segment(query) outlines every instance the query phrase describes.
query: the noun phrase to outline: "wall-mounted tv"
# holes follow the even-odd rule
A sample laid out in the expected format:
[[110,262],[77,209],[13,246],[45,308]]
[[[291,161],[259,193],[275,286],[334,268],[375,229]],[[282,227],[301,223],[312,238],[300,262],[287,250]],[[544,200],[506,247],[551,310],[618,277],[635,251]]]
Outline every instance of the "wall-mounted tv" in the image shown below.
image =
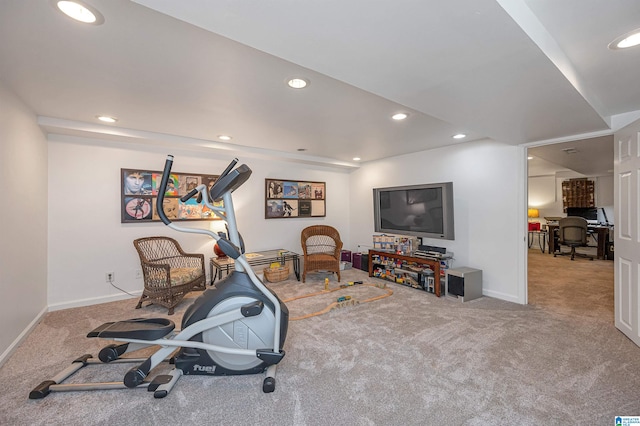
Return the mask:
[[431,238],[454,240],[454,215],[453,186],[452,182],[415,185],[373,189],[375,230],[377,232],[417,236]]

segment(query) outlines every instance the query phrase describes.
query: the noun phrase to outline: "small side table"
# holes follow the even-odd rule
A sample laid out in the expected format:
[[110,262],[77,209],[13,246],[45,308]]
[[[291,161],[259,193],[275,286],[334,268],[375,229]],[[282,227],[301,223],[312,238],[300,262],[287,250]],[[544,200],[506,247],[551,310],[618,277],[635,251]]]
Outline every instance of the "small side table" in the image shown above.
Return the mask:
[[[288,261],[292,261],[294,272],[298,281],[300,281],[300,267],[299,254],[282,249],[269,250],[252,253],[245,253],[245,257],[250,266],[269,265],[274,262],[286,263]],[[222,279],[222,274],[223,270],[228,274],[235,269],[235,262],[232,258],[224,257],[226,258],[210,257],[210,272],[211,278],[210,285],[214,285],[215,279]]]
[[528,231],[528,247],[531,248],[535,238],[537,238],[539,247],[544,254],[547,242],[547,236],[548,234],[546,230],[538,230],[536,231]]

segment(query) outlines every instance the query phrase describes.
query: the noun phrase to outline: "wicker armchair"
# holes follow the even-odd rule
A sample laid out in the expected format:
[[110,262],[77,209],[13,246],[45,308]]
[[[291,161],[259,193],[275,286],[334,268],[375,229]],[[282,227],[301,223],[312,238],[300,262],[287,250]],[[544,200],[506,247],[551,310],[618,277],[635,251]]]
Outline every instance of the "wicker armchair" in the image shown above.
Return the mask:
[[147,237],[134,240],[134,245],[139,255],[144,279],[144,290],[136,308],[140,308],[145,300],[169,308],[168,315],[173,315],[175,306],[179,304],[187,293],[193,290],[204,290],[206,283],[203,254],[189,254],[184,252],[176,240],[168,237]]
[[339,232],[335,228],[325,225],[315,225],[303,229],[301,233],[301,243],[303,252],[304,264],[302,279],[304,284],[307,272],[327,271],[336,273],[338,281],[340,283],[340,255],[343,244],[340,238]]

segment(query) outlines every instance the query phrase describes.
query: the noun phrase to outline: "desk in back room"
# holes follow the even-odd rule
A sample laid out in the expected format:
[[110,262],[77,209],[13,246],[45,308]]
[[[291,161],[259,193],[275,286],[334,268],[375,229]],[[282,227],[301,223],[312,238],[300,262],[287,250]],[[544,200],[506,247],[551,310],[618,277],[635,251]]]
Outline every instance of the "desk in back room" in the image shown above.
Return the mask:
[[[593,227],[589,227],[589,230],[596,232],[597,246],[597,259],[605,259],[606,256],[607,244],[609,240],[609,227],[603,226],[597,226]],[[552,254],[556,251],[560,250],[558,243],[558,224],[549,224],[547,225],[549,232],[549,254]]]

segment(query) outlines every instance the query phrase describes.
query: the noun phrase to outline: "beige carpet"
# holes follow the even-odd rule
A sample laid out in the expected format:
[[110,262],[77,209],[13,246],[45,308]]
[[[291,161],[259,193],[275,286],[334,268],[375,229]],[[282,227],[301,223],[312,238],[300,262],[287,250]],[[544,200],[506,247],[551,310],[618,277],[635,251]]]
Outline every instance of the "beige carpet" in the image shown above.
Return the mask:
[[[134,311],[135,301],[131,300],[49,313],[1,369],[0,425],[80,424],[84,425],[199,424],[244,425],[563,425],[567,424],[610,425],[616,415],[640,415],[640,350],[613,326],[613,262],[560,259],[530,249],[530,305],[522,306],[486,297],[465,303],[390,283],[393,295],[381,300],[333,310],[323,315],[291,322],[285,348],[287,354],[278,369],[276,392],[264,395],[261,390],[262,376],[213,377],[183,376],[168,398],[156,400],[142,389],[51,394],[43,400],[27,400],[28,393],[36,384],[62,370],[72,359],[87,352],[95,354],[104,343],[83,337],[90,330],[105,321],[143,316],[164,316],[167,310],[153,306]],[[283,299],[323,289],[323,276],[313,276],[305,285],[294,280],[270,285]],[[77,374],[76,380],[121,380],[125,366],[109,365],[87,368]],[[292,315],[319,310],[329,301],[290,302]],[[362,280],[367,283],[381,282],[358,270],[348,270],[342,281]],[[172,319],[178,321],[188,302],[181,305]]]

